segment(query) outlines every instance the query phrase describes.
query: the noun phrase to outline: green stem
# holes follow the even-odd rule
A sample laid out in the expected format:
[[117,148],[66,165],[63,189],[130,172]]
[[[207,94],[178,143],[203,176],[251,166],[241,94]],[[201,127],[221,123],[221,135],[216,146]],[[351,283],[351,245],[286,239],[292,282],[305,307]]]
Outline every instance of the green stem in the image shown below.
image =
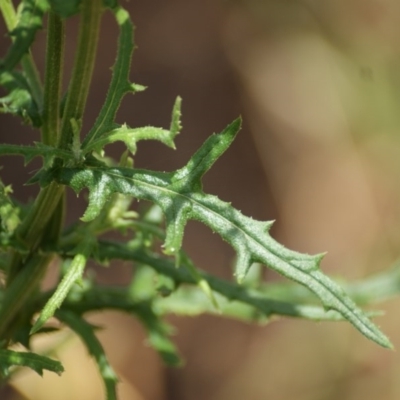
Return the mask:
[[42,142],[47,145],[56,146],[59,140],[59,114],[62,77],[64,46],[64,24],[62,19],[50,10],[48,22],[48,34],[46,54],[47,54],[44,93],[43,121],[42,130]]
[[78,42],[78,48],[73,69],[72,78],[68,91],[61,129],[61,135],[59,143],[59,147],[63,149],[68,149],[72,143],[74,132],[73,125],[70,121],[74,120],[80,125],[82,119],[94,67],[100,27],[101,17],[103,10],[102,0],[84,0],[82,4],[80,32]]
[[11,285],[7,289],[1,303],[0,316],[0,338],[3,340],[9,341],[12,335],[11,325],[15,326],[19,321],[23,321],[28,316],[23,311],[27,302],[32,301],[32,294],[37,288],[42,279],[47,266],[53,257],[50,253],[49,255],[35,255],[27,262],[24,269],[13,281]]
[[24,72],[27,78],[31,91],[31,93],[40,111],[43,109],[43,89],[39,72],[34,61],[32,54],[30,52],[24,56],[21,60],[21,64]]
[[[32,95],[38,107],[41,111],[43,107],[43,91],[39,73],[38,71],[31,52],[30,52],[24,56],[21,61],[21,64],[30,86]],[[16,26],[18,22],[17,15],[13,4],[11,0],[0,0],[0,10],[2,14],[8,31],[11,32]]]
[[[88,92],[95,59],[102,9],[102,0],[84,0],[82,6],[82,15],[78,47],[68,96],[64,113],[59,146],[66,149],[73,136],[72,127],[70,121],[81,119]],[[25,245],[30,252],[35,251],[40,243],[43,232],[58,204],[65,188],[53,182],[40,192],[32,208],[18,229],[16,234]],[[62,44],[62,34],[60,24],[51,17],[51,28],[49,25],[49,34],[57,37],[48,39],[48,45],[61,56],[61,50],[56,50],[56,43]],[[21,255],[15,254],[9,273],[8,284],[12,281],[23,266]],[[60,76],[56,76],[56,81],[48,82],[46,93],[54,93],[59,90],[59,82]],[[48,122],[54,127],[57,110],[52,106],[52,114],[46,111],[45,115],[48,115]],[[45,65],[59,63],[59,56],[47,53],[48,60]],[[45,127],[45,135],[47,140],[53,141],[55,138],[49,138],[52,132],[47,132]],[[51,99],[50,96],[47,100],[46,106],[50,105]],[[58,88],[52,89],[51,84],[56,84]],[[47,71],[49,75],[58,73]]]
[[[25,219],[16,231],[16,235],[25,245],[30,254],[26,261],[19,253],[15,252],[11,264],[7,281],[7,290],[5,295],[10,306],[1,310],[0,317],[5,313],[8,318],[0,319],[0,337],[10,337],[15,327],[14,316],[23,309],[30,298],[26,296],[21,296],[21,291],[12,289],[16,287],[23,287],[23,293],[33,293],[37,287],[50,260],[48,256],[34,255],[40,245],[44,233],[55,211],[59,205],[64,191],[64,186],[53,183],[41,190],[35,202]],[[71,120],[80,121],[83,114],[92,75],[95,60],[102,10],[102,0],[83,0],[79,40],[76,57],[66,103],[58,146],[67,149],[72,141],[73,135]],[[55,16],[49,15],[49,31],[46,75],[45,126],[42,132],[43,142],[54,143],[57,139],[58,113],[58,107],[51,104],[53,94],[58,93],[61,77],[61,71],[56,69],[56,65],[60,65],[62,52],[62,27]],[[11,14],[7,12],[7,19],[12,18]],[[26,276],[28,268],[32,273]],[[1,6],[4,1],[0,1]]]
[[[64,192],[64,187],[53,182],[48,186],[41,190],[34,204],[31,208],[28,214],[16,231],[16,236],[22,241],[29,252],[32,253],[37,250],[42,238],[43,233],[55,210]],[[24,267],[24,261],[22,256],[17,252],[15,251],[11,264],[8,277],[7,286],[9,286],[17,275]]]

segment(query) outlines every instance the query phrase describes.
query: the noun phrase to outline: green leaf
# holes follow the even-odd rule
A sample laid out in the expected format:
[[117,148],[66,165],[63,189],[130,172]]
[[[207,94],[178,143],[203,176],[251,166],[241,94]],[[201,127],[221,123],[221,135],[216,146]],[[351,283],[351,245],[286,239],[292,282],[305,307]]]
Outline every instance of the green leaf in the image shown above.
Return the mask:
[[106,400],[117,400],[116,387],[118,380],[118,378],[108,361],[101,344],[94,332],[94,327],[79,316],[71,312],[59,310],[56,314],[56,317],[71,328],[81,339],[85,345],[89,353],[95,360],[97,365],[106,390]]
[[7,369],[13,366],[22,366],[29,367],[41,376],[43,375],[43,370],[46,370],[57,373],[59,375],[64,372],[64,368],[60,362],[34,353],[28,352],[20,352],[4,349],[0,349],[0,366]]
[[96,168],[68,168],[54,169],[48,172],[57,182],[71,186],[77,193],[85,187],[89,188],[89,205],[82,219],[88,221],[96,217],[111,195],[116,192],[151,201],[159,205],[166,217],[166,228],[167,234],[164,246],[166,254],[176,254],[181,247],[185,224],[190,219],[199,220],[217,233],[237,251],[237,261],[234,274],[240,282],[253,262],[257,262],[267,266],[284,276],[305,286],[317,295],[326,309],[332,309],[337,311],[367,337],[385,347],[391,347],[390,341],[367,317],[345,293],[341,287],[320,271],[319,266],[322,256],[303,254],[289,250],[272,239],[268,232],[272,222],[261,222],[245,216],[229,204],[211,195],[205,194],[202,190],[201,178],[229,146],[233,140],[240,126],[240,120],[236,120],[220,134],[211,136],[189,161],[185,167],[173,173],[153,172],[133,169],[100,167]]
[[47,320],[51,318],[59,307],[60,307],[74,284],[82,278],[87,259],[92,249],[91,243],[87,241],[83,241],[76,251],[76,254],[69,265],[66,273],[55,291],[45,305],[30,332],[32,334],[36,333],[45,324]]
[[181,97],[178,96],[174,104],[171,120],[170,129],[170,134],[173,140],[177,134],[179,134],[182,128],[181,119],[181,105],[182,101]]
[[5,57],[0,64],[0,71],[3,72],[4,70],[11,71],[26,53],[28,53],[30,47],[34,40],[37,31],[42,28],[42,21],[44,13],[49,9],[49,4],[48,0],[22,0],[22,11],[16,27],[11,33],[14,38],[13,43]]
[[28,82],[25,76],[18,72],[14,71],[12,72],[4,72],[0,74],[0,84],[8,91],[8,95],[0,98],[0,102],[1,106],[0,111],[4,113],[9,113],[20,116],[26,124],[31,124],[36,127],[41,127],[41,118],[38,107],[31,93],[31,90]]
[[55,156],[63,159],[67,161],[74,160],[74,156],[72,152],[65,150],[60,149],[37,142],[34,146],[13,145],[5,144],[0,144],[0,156],[5,155],[19,155],[24,157],[26,165],[36,157],[41,156],[44,160],[44,165],[49,167]]
[[398,260],[392,267],[388,269],[351,284],[343,284],[347,292],[361,304],[367,304],[372,300],[375,302],[382,302],[400,294],[400,264]]
[[170,336],[173,332],[172,327],[160,318],[154,311],[152,307],[148,307],[136,307],[135,314],[143,324],[147,332],[149,344],[158,352],[165,364],[172,366],[180,366],[182,362],[175,345],[170,339]]
[[[326,311],[322,308],[315,305],[308,296],[305,300],[297,298],[293,300],[291,296],[285,297],[281,296],[277,299],[269,295],[269,291],[267,292],[226,281],[199,270],[201,278],[206,281],[213,292],[224,297],[229,301],[242,303],[245,306],[250,306],[254,311],[254,315],[262,315],[264,320],[274,315],[294,317],[320,321],[325,320],[335,321],[345,319],[339,313],[333,310]],[[98,248],[98,254],[99,258],[129,260],[142,264],[148,265],[160,274],[167,276],[175,282],[177,287],[182,284],[197,285],[197,278],[190,273],[189,269],[183,268],[176,268],[172,261],[148,250],[133,248],[128,244],[100,241]],[[150,277],[152,285],[150,288],[143,284],[143,281],[136,285],[134,290],[137,294],[139,289],[143,291],[140,298],[148,299],[154,295],[154,291],[150,289],[155,287],[153,273]],[[205,312],[212,310],[213,314],[217,312],[216,308],[212,306],[212,303],[208,300]],[[225,311],[224,305],[226,302],[222,301],[222,312]],[[89,302],[85,299],[85,306],[89,306]],[[187,304],[189,310],[193,304]],[[302,289],[302,286],[297,286]]]
[[129,78],[131,59],[134,47],[133,34],[133,25],[127,11],[120,7],[114,7],[113,12],[120,29],[120,33],[118,43],[117,57],[114,65],[112,69],[113,71],[112,78],[105,102],[94,125],[84,139],[81,147],[84,151],[96,140],[105,133],[115,128],[114,120],[116,113],[123,98],[128,92],[134,92],[143,90],[143,87],[130,83]]
[[141,140],[157,140],[163,143],[169,147],[175,149],[174,139],[181,129],[180,116],[181,99],[177,97],[173,110],[170,130],[148,126],[139,128],[130,128],[125,125],[104,133],[85,147],[84,152],[86,153],[94,150],[99,151],[108,144],[118,141],[124,142],[132,154],[135,154],[137,149],[137,142]]
[[181,361],[176,348],[169,336],[172,332],[170,326],[160,319],[160,316],[154,312],[151,297],[153,293],[145,295],[146,299],[140,298],[128,288],[95,286],[88,288],[74,288],[70,295],[63,304],[61,310],[56,311],[56,317],[61,319],[69,325],[75,330],[69,323],[65,321],[64,314],[66,312],[76,316],[92,311],[96,311],[108,309],[113,309],[135,315],[143,324],[149,335],[149,344],[158,352],[165,363],[175,366],[180,365]]
[[20,223],[19,212],[20,212],[19,208],[14,205],[10,199],[9,194],[13,192],[10,186],[5,186],[0,180],[0,218],[1,226],[0,231],[3,231],[11,235]]

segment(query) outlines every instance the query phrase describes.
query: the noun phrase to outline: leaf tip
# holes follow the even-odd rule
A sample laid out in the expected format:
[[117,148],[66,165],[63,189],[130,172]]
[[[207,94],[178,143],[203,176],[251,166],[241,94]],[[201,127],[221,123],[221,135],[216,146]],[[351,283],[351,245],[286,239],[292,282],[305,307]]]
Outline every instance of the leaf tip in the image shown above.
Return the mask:
[[31,329],[29,333],[31,335],[33,335],[39,331],[43,326],[45,322],[46,322],[44,318],[42,318],[42,314],[35,322]]
[[242,284],[243,283],[246,276],[246,271],[238,271],[234,273],[234,278],[235,276],[236,281],[238,284]]

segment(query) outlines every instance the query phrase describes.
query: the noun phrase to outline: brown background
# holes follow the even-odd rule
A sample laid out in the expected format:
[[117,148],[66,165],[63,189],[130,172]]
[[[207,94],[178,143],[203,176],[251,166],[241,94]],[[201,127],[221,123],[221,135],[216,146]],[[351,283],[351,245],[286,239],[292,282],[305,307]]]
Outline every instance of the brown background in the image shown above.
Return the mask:
[[[176,141],[178,150],[172,151],[157,143],[140,143],[135,162],[138,167],[171,170],[181,167],[207,136],[222,129],[240,114],[244,117],[244,128],[230,149],[207,175],[204,182],[205,191],[215,194],[256,219],[278,219],[273,231],[275,237],[294,249],[311,253],[329,251],[322,268],[350,280],[386,268],[397,259],[399,244],[398,138],[398,30],[399,8],[395,1],[351,0],[318,2],[308,1],[242,1],[233,2],[172,0],[123,1],[136,26],[136,49],[132,66],[132,80],[149,87],[144,93],[125,97],[117,120],[132,126],[152,125],[168,127],[172,105],[177,94],[183,97],[183,131]],[[91,321],[108,325],[100,335],[112,363],[121,377],[120,399],[178,400],[295,399],[397,399],[400,391],[398,375],[399,365],[396,353],[383,350],[363,338],[347,324],[314,323],[294,320],[281,320],[262,328],[208,316],[194,319],[171,317],[170,321],[177,326],[176,342],[187,364],[178,370],[163,368],[157,356],[145,343],[144,332],[136,321],[113,313],[91,316]],[[102,391],[95,369],[76,339],[69,338],[58,354],[64,361],[67,372],[60,378],[47,373],[44,380],[24,371],[15,378],[15,386],[32,399],[100,399]],[[199,267],[228,278],[234,252],[199,223],[189,223],[184,247]],[[117,29],[111,15],[105,15],[98,59],[84,124],[89,128],[102,104],[110,77],[109,69],[115,57]],[[27,177],[21,159],[2,158],[4,183],[13,183],[15,194],[22,200],[35,195],[35,188],[21,186]],[[27,143],[38,136],[9,116],[2,116],[1,142]],[[397,345],[398,332],[397,299],[379,306],[389,312],[377,322]],[[122,283],[129,278],[130,265],[117,265],[97,272],[101,282]],[[74,17],[68,24],[66,71],[70,71],[79,21]],[[38,67],[43,70],[45,32],[40,32],[35,50]],[[81,216],[84,205],[70,193],[71,219]],[[123,147],[114,146],[112,150],[116,155]],[[32,164],[28,168],[32,173],[39,165]]]

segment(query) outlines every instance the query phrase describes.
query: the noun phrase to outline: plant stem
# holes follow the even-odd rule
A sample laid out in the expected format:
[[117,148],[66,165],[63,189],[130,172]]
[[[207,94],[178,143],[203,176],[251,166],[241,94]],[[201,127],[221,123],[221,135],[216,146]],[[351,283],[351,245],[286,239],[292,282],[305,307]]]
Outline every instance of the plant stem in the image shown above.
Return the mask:
[[25,308],[25,304],[32,300],[33,293],[37,288],[42,279],[47,266],[53,257],[52,253],[47,255],[35,255],[26,263],[25,267],[8,288],[2,300],[0,312],[0,338],[3,340],[9,341],[12,335],[12,331],[9,326],[27,317],[26,313],[22,312]]
[[[31,208],[28,214],[16,231],[16,236],[23,242],[29,253],[34,253],[40,244],[44,231],[54,212],[64,192],[64,187],[53,182],[48,186],[41,190],[35,202]],[[24,267],[24,261],[22,256],[17,252],[15,252],[12,259],[7,281],[7,287],[9,286],[18,274]]]
[[94,66],[99,34],[100,24],[103,8],[101,0],[84,0],[82,5],[81,18],[81,25],[78,42],[78,48],[73,69],[72,79],[68,89],[68,93],[63,118],[61,129],[61,135],[59,143],[59,147],[67,150],[72,142],[74,131],[70,120],[75,120],[80,125],[82,119]]
[[[29,269],[33,271],[35,276],[25,277],[24,292],[32,293],[37,287],[50,259],[47,255],[41,256],[35,255],[47,227],[62,198],[65,188],[53,182],[45,188],[41,190],[35,202],[24,220],[17,230],[16,235],[25,245],[30,254],[24,259],[18,252],[14,253],[9,270],[6,295],[12,311],[2,310],[1,314],[7,311],[7,318],[0,319],[0,336],[10,337],[16,323],[14,318],[24,307],[29,298],[25,296],[20,300],[21,294],[17,291],[12,290],[14,281],[20,282],[20,274],[26,275],[25,267],[31,265]],[[102,0],[83,0],[78,46],[71,81],[69,88],[58,144],[59,148],[68,149],[74,134],[70,120],[80,121],[82,118],[89,88],[95,60],[101,17],[103,9]],[[49,16],[48,48],[46,66],[46,94],[44,115],[46,120],[42,133],[44,144],[56,144],[58,124],[58,107],[51,103],[55,98],[51,97],[60,91],[61,70],[56,65],[61,65],[63,37],[62,24],[55,15]]]
[[30,52],[24,56],[21,60],[21,64],[24,72],[27,78],[31,91],[32,96],[35,101],[37,105],[39,110],[42,111],[43,107],[43,90],[39,72],[34,61],[32,54]]
[[59,114],[63,64],[62,64],[64,52],[64,24],[61,18],[54,13],[50,11],[48,22],[48,33],[46,53],[47,54],[46,63],[45,83],[44,88],[44,104],[42,118],[43,118],[42,133],[42,142],[47,145],[56,146],[59,140]]
[[[88,92],[95,59],[102,9],[102,0],[84,0],[82,6],[82,15],[78,47],[61,130],[60,147],[67,148],[73,137],[72,127],[70,123],[71,119],[79,120],[82,116]],[[48,186],[41,190],[33,206],[16,233],[30,252],[35,251],[40,242],[43,232],[49,221],[64,191],[64,187],[53,182]],[[56,36],[48,39],[48,49],[57,52],[58,56],[47,53],[47,57],[53,61],[47,61],[46,65],[60,63],[57,59],[62,53],[61,49],[56,49],[56,44],[62,45],[62,25],[50,16],[49,23],[49,35]],[[52,74],[56,74],[56,79],[48,82],[46,93],[58,93],[61,75],[54,71],[46,71],[47,78]],[[52,114],[45,112],[48,117],[47,123],[53,126],[57,124],[58,110],[50,105],[51,98],[47,97],[45,106],[50,106]],[[10,283],[21,268],[21,257],[16,255],[11,267],[8,282]],[[48,137],[53,132],[47,132],[43,135],[47,140],[54,141]],[[58,87],[55,89],[51,88],[54,83]]]

